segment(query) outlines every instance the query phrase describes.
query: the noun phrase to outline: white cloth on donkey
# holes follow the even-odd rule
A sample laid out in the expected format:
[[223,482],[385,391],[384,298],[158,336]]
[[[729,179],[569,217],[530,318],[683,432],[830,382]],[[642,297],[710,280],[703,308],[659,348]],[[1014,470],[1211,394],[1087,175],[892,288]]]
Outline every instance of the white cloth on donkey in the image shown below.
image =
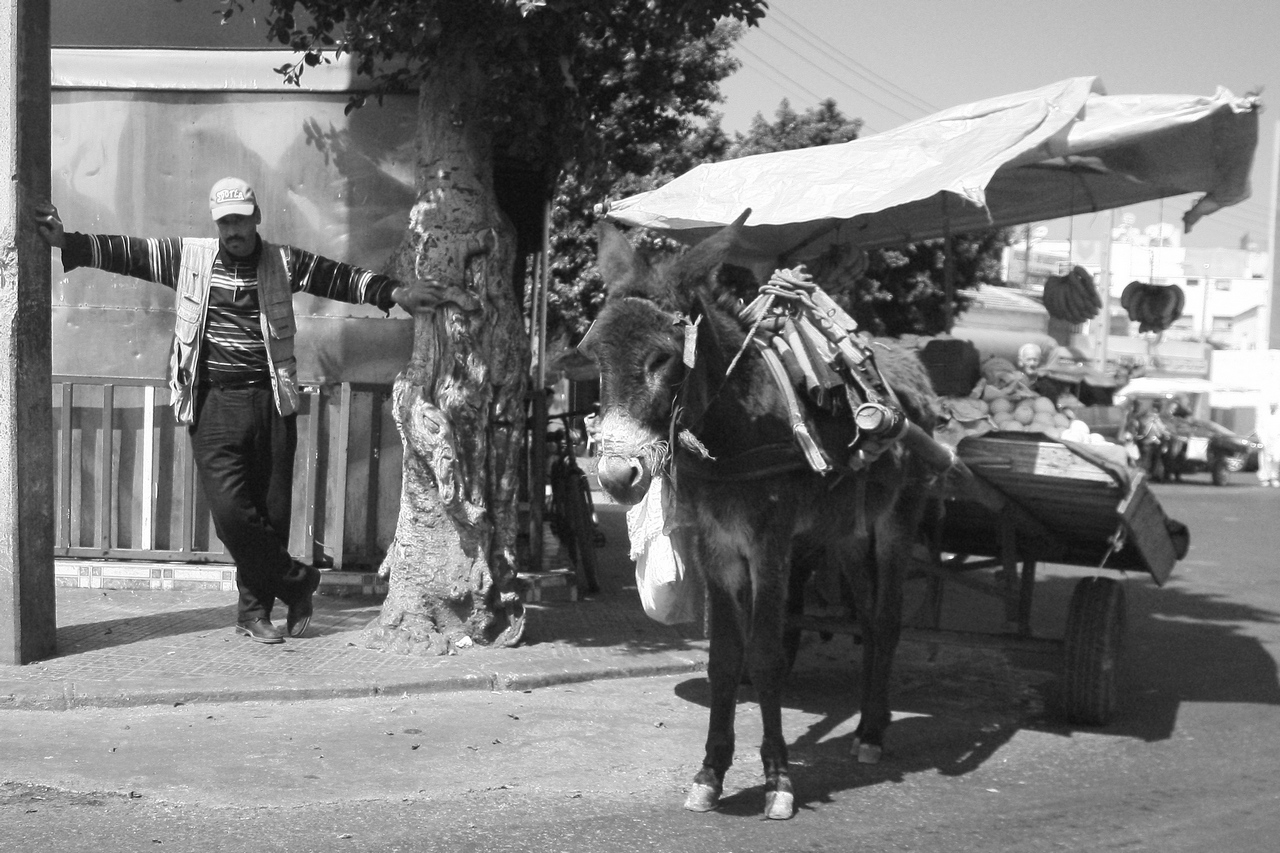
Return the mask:
[[683,564],[673,545],[671,537],[672,529],[667,526],[668,510],[675,497],[669,480],[663,476],[658,483],[652,484],[644,498],[627,512],[627,523],[630,542],[630,556],[636,563],[636,581],[643,608],[649,617],[668,625],[697,621],[700,598],[696,580]]

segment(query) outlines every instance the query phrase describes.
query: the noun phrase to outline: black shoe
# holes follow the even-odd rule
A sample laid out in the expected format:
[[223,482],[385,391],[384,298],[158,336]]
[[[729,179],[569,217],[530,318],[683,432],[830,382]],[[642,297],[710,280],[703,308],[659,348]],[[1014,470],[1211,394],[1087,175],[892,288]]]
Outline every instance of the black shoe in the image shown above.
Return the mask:
[[268,644],[278,644],[284,642],[284,634],[269,619],[260,617],[246,621],[240,621],[236,627],[236,633],[247,636],[253,641]]
[[286,623],[287,634],[292,637],[301,637],[307,629],[313,613],[313,594],[320,584],[321,576],[319,570],[312,566],[307,566],[306,587],[303,597],[289,605]]

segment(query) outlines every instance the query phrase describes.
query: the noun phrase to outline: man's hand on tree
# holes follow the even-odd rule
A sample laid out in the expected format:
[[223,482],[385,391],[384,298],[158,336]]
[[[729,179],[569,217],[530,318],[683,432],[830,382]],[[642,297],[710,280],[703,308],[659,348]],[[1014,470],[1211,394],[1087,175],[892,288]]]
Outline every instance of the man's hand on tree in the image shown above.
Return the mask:
[[481,305],[474,295],[457,287],[443,285],[437,282],[418,280],[397,285],[392,291],[391,296],[393,301],[407,312],[413,314],[434,310],[445,304],[452,304],[466,311],[478,311]]
[[39,235],[51,247],[63,248],[65,244],[65,229],[55,206],[48,201],[34,204],[31,209]]

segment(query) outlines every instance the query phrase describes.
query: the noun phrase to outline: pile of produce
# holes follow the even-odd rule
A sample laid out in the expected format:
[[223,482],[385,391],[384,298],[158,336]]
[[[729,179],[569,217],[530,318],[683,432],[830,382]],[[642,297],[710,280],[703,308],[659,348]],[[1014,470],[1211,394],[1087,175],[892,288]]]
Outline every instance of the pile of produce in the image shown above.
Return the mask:
[[1074,324],[1080,324],[1097,315],[1101,308],[1101,300],[1091,275],[1086,269],[1077,265],[1066,276],[1051,276],[1046,279],[1043,292],[1043,303],[1050,316]]
[[943,443],[955,447],[963,437],[991,432],[1029,432],[1042,434],[1049,438],[1088,444],[1108,444],[1104,437],[1091,431],[1085,422],[1074,417],[1071,407],[1079,402],[1069,394],[1057,401],[1036,393],[1030,386],[1028,377],[1003,358],[990,358],[982,365],[982,377],[968,397],[940,397],[940,420],[933,437]]
[[966,436],[981,435],[991,432],[1029,432],[1042,434],[1049,438],[1090,444],[1107,443],[1104,437],[1091,431],[1086,423],[1073,417],[1069,410],[1061,412],[1053,400],[1044,396],[1013,398],[1000,396],[989,402],[971,397],[945,397],[940,399],[941,411],[940,425],[935,431],[934,438],[953,447]]
[[[1067,414],[1059,412],[1054,402],[1047,397],[1037,396],[1016,401],[1006,397],[993,400],[989,405],[991,419],[997,431],[1017,431],[1038,432],[1053,438],[1061,437],[1064,431],[1072,428],[1073,421]],[[1085,428],[1084,433],[1088,435],[1088,429],[1081,421],[1074,421]]]
[[1169,327],[1182,316],[1185,299],[1185,294],[1179,286],[1146,284],[1136,280],[1125,286],[1120,299],[1121,305],[1127,312],[1130,320],[1139,323],[1139,332],[1161,332]]

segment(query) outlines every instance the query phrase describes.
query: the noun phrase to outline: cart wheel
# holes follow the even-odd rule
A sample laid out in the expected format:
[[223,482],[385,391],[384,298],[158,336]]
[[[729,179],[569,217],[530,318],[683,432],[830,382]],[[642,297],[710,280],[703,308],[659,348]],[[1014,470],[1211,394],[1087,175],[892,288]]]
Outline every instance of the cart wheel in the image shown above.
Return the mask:
[[1116,697],[1116,674],[1125,632],[1126,604],[1124,587],[1116,580],[1090,576],[1079,581],[1074,589],[1067,616],[1063,672],[1059,694],[1061,711],[1070,722],[1101,726],[1109,723],[1114,710]]

